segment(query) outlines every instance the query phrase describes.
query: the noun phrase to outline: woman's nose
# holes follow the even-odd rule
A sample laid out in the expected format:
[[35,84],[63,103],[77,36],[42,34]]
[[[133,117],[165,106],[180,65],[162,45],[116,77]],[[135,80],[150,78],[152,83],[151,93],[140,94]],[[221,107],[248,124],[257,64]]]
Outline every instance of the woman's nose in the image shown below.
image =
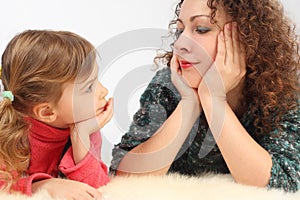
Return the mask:
[[176,53],[180,55],[191,53],[192,47],[192,43],[193,45],[192,39],[191,39],[186,35],[188,34],[184,34],[184,31],[175,42],[174,45],[175,54]]

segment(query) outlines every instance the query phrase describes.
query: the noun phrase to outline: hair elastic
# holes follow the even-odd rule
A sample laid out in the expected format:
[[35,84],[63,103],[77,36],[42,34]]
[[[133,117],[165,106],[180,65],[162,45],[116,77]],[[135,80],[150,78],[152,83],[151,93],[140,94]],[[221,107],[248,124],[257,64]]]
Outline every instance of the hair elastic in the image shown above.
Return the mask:
[[14,100],[14,96],[11,91],[3,91],[2,96],[3,98],[7,98],[10,99],[11,102],[15,101]]

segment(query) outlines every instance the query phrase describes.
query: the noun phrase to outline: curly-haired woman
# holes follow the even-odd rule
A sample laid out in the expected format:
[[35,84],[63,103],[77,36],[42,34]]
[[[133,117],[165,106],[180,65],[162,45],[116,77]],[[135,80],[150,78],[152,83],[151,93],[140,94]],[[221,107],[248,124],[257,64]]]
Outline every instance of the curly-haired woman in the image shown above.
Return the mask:
[[173,51],[156,58],[166,62],[168,66],[158,72],[140,98],[141,107],[136,114],[128,132],[122,137],[122,141],[114,147],[111,171],[117,174],[164,174],[168,172],[176,172],[188,175],[199,175],[205,173],[230,173],[236,182],[249,185],[272,188],[280,188],[286,191],[297,191],[300,187],[300,121],[299,76],[300,68],[298,47],[298,39],[295,33],[293,24],[285,17],[283,8],[279,2],[274,0],[181,0],[176,7],[176,19],[170,22],[171,31],[175,27]]

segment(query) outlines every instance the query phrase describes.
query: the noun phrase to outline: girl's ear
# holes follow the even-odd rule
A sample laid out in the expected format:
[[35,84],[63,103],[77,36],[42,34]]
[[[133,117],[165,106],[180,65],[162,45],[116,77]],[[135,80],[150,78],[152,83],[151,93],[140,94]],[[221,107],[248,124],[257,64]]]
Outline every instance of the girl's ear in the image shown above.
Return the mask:
[[53,108],[52,104],[48,103],[40,103],[33,107],[33,112],[34,116],[33,117],[38,120],[47,124],[53,123],[56,120],[57,116],[57,115],[54,109]]

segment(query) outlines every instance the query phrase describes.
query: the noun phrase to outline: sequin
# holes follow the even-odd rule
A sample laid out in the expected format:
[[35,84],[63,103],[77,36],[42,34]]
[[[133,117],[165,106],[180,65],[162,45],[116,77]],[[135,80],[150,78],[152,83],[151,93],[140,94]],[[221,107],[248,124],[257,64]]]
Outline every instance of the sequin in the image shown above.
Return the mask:
[[[181,97],[171,81],[169,68],[164,68],[158,72],[149,84],[145,91],[140,98],[140,108],[133,117],[133,121],[128,131],[122,138],[121,142],[114,147],[113,152],[113,157],[110,168],[111,174],[114,174],[121,160],[131,149],[145,141],[154,133],[171,114],[175,109]],[[291,111],[287,113],[282,124],[283,129],[279,137],[271,137],[278,134],[280,130],[276,130],[258,139],[254,138],[257,142],[270,153],[273,163],[271,171],[271,176],[267,188],[280,188],[288,192],[294,192],[300,189],[300,102],[299,109],[293,112]],[[175,172],[187,175],[200,175],[207,172],[214,173],[230,173],[218,148],[209,132],[204,116],[200,115],[193,127],[183,146],[180,150],[169,171],[170,172]],[[250,135],[254,137],[255,129],[251,115],[249,110],[240,120],[243,125]]]

